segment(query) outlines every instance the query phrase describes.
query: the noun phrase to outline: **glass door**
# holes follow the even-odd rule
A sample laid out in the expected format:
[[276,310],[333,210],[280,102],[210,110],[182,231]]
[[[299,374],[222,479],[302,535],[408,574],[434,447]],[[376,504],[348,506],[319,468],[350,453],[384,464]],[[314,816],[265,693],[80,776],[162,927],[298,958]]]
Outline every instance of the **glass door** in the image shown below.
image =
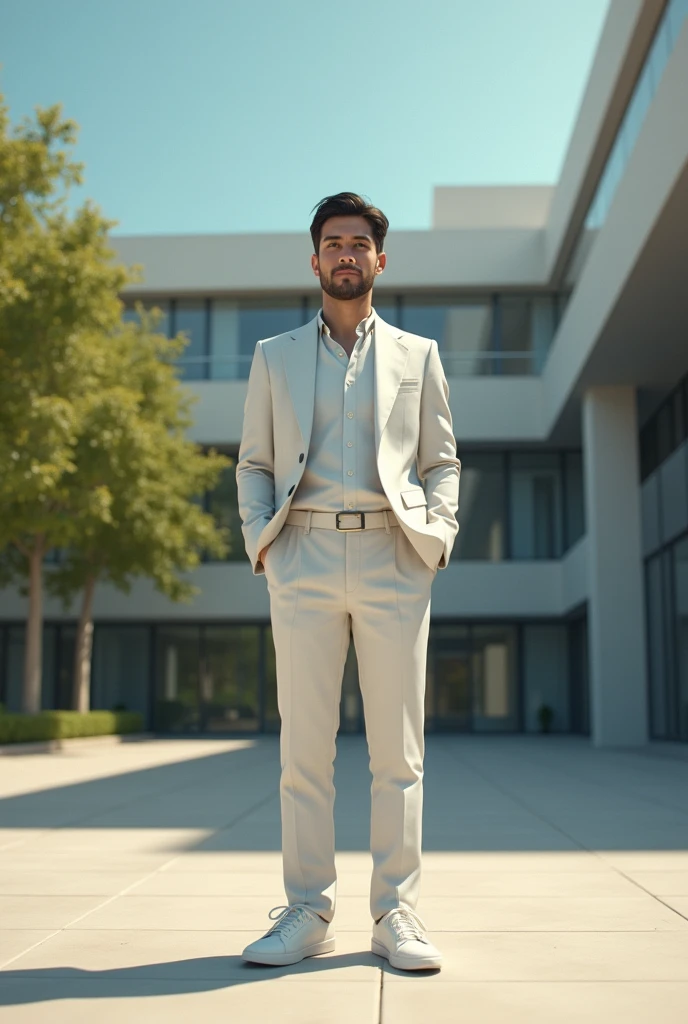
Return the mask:
[[260,658],[260,632],[257,626],[208,626],[204,628],[200,680],[200,729],[205,732],[257,731],[260,723],[259,694]]
[[158,627],[156,659],[157,670],[154,727],[158,732],[198,732],[200,728],[199,701],[200,635],[200,626],[172,626]]
[[357,661],[354,643],[351,639],[343,673],[340,706],[340,733],[358,733],[364,731],[362,700],[360,690]]
[[467,627],[436,627],[432,632],[431,647],[432,671],[430,713],[433,721],[429,724],[434,731],[469,732],[472,727],[472,684],[470,635]]

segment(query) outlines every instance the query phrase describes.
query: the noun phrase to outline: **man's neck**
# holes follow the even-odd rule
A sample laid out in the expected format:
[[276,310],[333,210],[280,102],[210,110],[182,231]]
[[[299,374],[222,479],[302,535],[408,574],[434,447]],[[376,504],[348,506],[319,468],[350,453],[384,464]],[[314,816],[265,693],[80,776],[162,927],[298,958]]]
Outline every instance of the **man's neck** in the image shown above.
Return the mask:
[[356,342],[357,338],[356,330],[360,322],[370,315],[372,307],[372,295],[370,292],[358,299],[346,300],[337,300],[323,292],[322,311],[322,316],[333,338],[343,347],[352,349]]

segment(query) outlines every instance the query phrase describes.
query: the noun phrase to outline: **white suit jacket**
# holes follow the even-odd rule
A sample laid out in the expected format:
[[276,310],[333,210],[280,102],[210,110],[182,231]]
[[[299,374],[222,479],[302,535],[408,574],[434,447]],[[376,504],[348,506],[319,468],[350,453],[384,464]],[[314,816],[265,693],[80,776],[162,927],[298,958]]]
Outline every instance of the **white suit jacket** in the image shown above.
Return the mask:
[[[460,470],[448,401],[449,392],[436,341],[403,332],[375,317],[374,359],[375,450],[380,482],[401,527],[425,562],[432,568],[446,568],[458,529],[457,518]],[[314,410],[318,332],[317,317],[299,329],[257,342],[251,366],[236,473],[239,509],[246,549],[255,575],[265,573],[258,553],[276,537],[283,525],[308,458]]]

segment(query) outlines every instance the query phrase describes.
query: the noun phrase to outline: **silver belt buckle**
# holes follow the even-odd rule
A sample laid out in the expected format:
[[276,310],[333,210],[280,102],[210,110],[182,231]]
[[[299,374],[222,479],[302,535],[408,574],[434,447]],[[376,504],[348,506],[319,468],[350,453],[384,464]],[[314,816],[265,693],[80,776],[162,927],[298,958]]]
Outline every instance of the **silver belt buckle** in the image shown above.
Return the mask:
[[[336,529],[343,532],[357,532],[363,530],[365,527],[365,512],[338,512],[336,515]],[[340,516],[352,516],[360,518],[360,525],[351,527],[344,526],[340,526]]]

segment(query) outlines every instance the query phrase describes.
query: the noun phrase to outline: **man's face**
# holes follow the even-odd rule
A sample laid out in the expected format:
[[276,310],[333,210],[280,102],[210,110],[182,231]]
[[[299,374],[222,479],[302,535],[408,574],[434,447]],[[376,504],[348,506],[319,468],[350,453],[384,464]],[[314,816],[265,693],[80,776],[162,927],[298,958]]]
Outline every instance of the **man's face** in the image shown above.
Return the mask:
[[377,253],[370,225],[364,217],[354,216],[331,217],[323,224],[318,255],[311,256],[313,272],[319,277],[323,291],[333,298],[343,300],[357,299],[371,291],[375,277],[383,271],[386,260],[385,253]]

